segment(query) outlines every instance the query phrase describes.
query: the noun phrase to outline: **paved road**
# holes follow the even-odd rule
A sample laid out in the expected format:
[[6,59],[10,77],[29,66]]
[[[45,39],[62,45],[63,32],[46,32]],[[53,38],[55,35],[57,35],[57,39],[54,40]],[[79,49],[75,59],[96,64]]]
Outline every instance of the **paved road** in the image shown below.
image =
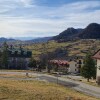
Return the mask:
[[58,84],[59,84],[69,87],[78,91],[86,94],[87,95],[94,96],[92,97],[100,98],[100,88],[98,87],[93,86],[83,83],[75,81],[68,79],[60,78],[60,76],[58,80],[57,81],[57,79],[56,77],[42,76],[38,77],[41,79],[44,79],[50,82],[52,82],[57,83],[57,82],[58,81]]
[[[58,83],[58,84],[66,86],[71,88],[75,90],[86,94],[97,98],[100,98],[100,88],[98,87],[93,86],[80,82],[68,79],[67,79],[60,77],[53,76],[45,74],[35,73],[29,73],[29,74],[37,76],[37,79],[40,80],[46,81],[54,83]],[[21,74],[25,75],[27,73],[23,72],[0,72],[0,74]],[[12,78],[10,79],[22,80],[24,79],[22,78]],[[35,80],[31,78],[27,78],[25,79],[23,80]],[[1,78],[2,78],[4,77],[0,77]]]

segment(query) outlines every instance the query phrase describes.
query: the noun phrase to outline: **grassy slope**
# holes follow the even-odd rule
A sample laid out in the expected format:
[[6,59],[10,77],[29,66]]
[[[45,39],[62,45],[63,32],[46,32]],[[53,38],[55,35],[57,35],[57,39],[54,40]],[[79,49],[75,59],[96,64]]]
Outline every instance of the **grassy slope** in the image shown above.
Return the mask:
[[[73,55],[82,56],[86,55],[85,54],[85,53],[81,51],[90,50],[95,50],[95,51],[99,49],[100,49],[100,45],[98,44],[100,44],[100,40],[79,40],[75,41],[71,41],[62,43],[58,43],[54,41],[51,41],[47,43],[42,44],[44,43],[41,43],[35,44],[28,46],[24,47],[27,48],[31,50],[32,50],[33,54],[34,57],[37,58],[38,58],[41,53],[48,52],[52,52],[56,50],[58,48],[63,48],[68,52],[68,56],[75,56]],[[67,56],[66,54],[65,57]]]
[[47,43],[39,43],[28,46],[24,47],[29,49],[32,50],[33,54],[34,57],[37,58],[38,58],[40,54],[48,52],[52,52],[56,50],[58,48],[59,48],[63,47],[68,46],[69,43],[58,43],[54,41],[51,41]]
[[66,100],[66,98],[70,96],[74,98],[73,100],[98,100],[98,99],[87,96],[75,91],[68,88],[66,88],[62,86],[57,85],[49,83],[36,81],[19,81],[0,79],[0,100]]

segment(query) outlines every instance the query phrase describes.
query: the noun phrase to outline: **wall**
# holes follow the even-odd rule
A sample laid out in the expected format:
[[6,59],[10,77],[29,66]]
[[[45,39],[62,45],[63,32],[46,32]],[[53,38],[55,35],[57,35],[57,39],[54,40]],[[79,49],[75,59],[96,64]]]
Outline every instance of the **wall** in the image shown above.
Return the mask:
[[100,60],[98,58],[97,63],[97,77],[100,76],[100,68],[99,70],[100,66]]
[[70,61],[69,64],[69,72],[74,73],[78,72],[77,71],[77,65],[76,67],[77,62],[74,61]]

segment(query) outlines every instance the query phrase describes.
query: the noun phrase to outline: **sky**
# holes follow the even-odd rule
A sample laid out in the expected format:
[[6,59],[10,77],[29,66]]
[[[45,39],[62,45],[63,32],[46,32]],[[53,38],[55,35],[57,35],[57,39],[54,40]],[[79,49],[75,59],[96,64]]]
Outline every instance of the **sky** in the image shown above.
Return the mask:
[[69,27],[80,28],[85,28],[88,24],[93,23],[99,23],[100,25],[100,0],[0,0],[0,37],[41,37],[54,36],[65,30]]

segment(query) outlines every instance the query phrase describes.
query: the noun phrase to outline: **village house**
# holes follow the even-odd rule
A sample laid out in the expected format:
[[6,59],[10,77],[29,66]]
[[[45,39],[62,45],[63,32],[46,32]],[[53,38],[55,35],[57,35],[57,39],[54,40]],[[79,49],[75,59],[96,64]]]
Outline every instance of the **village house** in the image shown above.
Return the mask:
[[83,65],[83,59],[73,59],[75,60],[70,60],[69,63],[69,72],[72,73],[80,73],[81,69],[81,68]]
[[49,62],[51,66],[51,69],[55,71],[55,72],[59,71],[57,72],[68,72],[69,65],[68,61],[64,60],[50,60]]
[[97,71],[96,76],[96,80],[100,85],[100,50],[98,50],[93,56],[94,60],[95,58],[97,62]]
[[[52,69],[56,69],[59,71],[63,72],[74,73],[80,73],[81,69],[81,68],[83,65],[83,59],[76,59],[74,60],[68,60],[70,61],[64,60],[50,60],[50,63],[52,67]],[[56,71],[57,70],[55,70],[55,71]]]
[[8,47],[8,58],[9,56],[8,63],[8,68],[11,69],[27,69],[28,67],[29,62],[31,57],[32,57],[32,52],[28,50],[26,50],[20,47],[21,48],[14,48],[12,45],[9,49]]

